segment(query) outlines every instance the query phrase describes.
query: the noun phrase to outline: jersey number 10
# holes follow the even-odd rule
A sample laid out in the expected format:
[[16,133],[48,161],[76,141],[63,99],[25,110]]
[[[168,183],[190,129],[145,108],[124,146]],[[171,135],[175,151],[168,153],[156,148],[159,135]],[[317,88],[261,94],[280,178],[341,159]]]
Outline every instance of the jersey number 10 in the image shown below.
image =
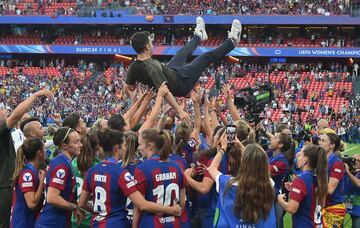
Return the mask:
[[[179,200],[179,188],[177,184],[173,183],[171,183],[165,189],[164,185],[160,185],[154,189],[153,190],[153,195],[156,196],[157,196],[157,203],[166,206],[174,205],[173,204],[178,202]],[[175,191],[175,198],[171,203],[172,192]]]

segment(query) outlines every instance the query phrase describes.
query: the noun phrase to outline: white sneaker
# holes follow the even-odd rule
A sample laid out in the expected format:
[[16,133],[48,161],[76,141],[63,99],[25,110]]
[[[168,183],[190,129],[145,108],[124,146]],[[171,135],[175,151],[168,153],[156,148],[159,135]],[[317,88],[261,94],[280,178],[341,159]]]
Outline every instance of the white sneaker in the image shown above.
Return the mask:
[[242,27],[241,22],[239,20],[235,19],[234,21],[233,19],[231,30],[232,31],[228,32],[228,38],[232,39],[234,42],[234,44],[236,44],[240,41],[241,37]]
[[200,37],[201,41],[204,41],[208,39],[208,38],[205,28],[205,23],[202,17],[197,17],[196,20],[196,27],[194,33],[194,35],[196,35]]

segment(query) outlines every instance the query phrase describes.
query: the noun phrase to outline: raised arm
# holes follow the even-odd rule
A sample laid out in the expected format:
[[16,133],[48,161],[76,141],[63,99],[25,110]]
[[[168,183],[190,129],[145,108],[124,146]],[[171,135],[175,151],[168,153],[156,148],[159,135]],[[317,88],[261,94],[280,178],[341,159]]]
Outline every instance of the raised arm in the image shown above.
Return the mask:
[[218,148],[218,151],[212,162],[208,169],[208,171],[214,181],[215,181],[216,177],[220,172],[219,173],[218,168],[221,162],[223,156],[227,149],[227,140],[226,135],[224,132],[223,134],[220,138],[220,144]]
[[229,125],[228,124],[228,119],[227,121],[226,116],[224,116],[221,112],[221,108],[218,102],[216,102],[214,106],[217,117],[218,116],[225,126]]
[[220,125],[220,124],[217,118],[217,115],[215,107],[216,105],[216,100],[215,98],[211,98],[210,101],[210,114],[212,125],[213,128]]
[[222,89],[223,94],[225,95],[229,110],[231,115],[234,122],[240,120],[241,118],[233,101],[231,97],[229,89],[227,85],[224,85]]
[[203,95],[203,92],[199,92],[197,95],[193,90],[191,93],[191,98],[194,104],[195,119],[194,124],[193,133],[192,131],[191,137],[197,139],[199,138],[201,126],[201,116],[200,105],[201,99]]
[[164,96],[166,96],[167,93],[170,93],[165,83],[166,82],[164,82],[159,89],[157,95],[155,104],[149,116],[139,130],[139,134],[140,133],[144,130],[155,126],[156,119],[160,112]]
[[18,105],[8,118],[6,120],[6,124],[9,129],[13,128],[16,124],[21,118],[28,110],[31,106],[36,100],[36,99],[40,97],[44,97],[44,96],[50,99],[54,98],[53,97],[53,93],[51,91],[43,89],[43,90],[38,91],[32,95],[24,101]]
[[208,99],[208,96],[206,95],[204,103],[204,111],[203,115],[204,117],[203,121],[204,127],[204,131],[207,136],[211,136],[213,131],[213,128],[211,126],[209,114],[209,110],[210,102]]
[[154,93],[153,91],[149,91],[142,97],[144,97],[139,103],[139,104],[136,109],[135,113],[133,114],[131,118],[130,123],[131,128],[135,127],[139,122],[146,111],[149,104],[154,95]]
[[125,117],[123,118],[129,121],[131,120],[131,118],[139,107],[144,99],[144,96],[141,96],[140,98],[135,101],[135,103],[132,103],[132,105],[129,110],[125,113],[123,117]]
[[170,106],[178,113],[181,120],[186,122],[187,124],[191,125],[191,120],[188,114],[182,109],[181,108],[177,103],[174,97],[171,92],[168,92],[165,98]]

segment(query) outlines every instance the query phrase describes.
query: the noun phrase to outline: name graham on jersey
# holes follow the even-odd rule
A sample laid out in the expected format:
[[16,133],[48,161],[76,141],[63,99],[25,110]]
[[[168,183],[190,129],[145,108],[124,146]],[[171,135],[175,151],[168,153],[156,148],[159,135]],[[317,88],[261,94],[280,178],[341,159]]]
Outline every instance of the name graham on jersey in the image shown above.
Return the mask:
[[167,180],[176,179],[176,172],[169,172],[171,173],[166,173],[156,174],[155,177],[156,181],[163,181]]
[[94,181],[98,182],[102,182],[105,183],[106,181],[106,176],[105,175],[95,174],[94,179]]

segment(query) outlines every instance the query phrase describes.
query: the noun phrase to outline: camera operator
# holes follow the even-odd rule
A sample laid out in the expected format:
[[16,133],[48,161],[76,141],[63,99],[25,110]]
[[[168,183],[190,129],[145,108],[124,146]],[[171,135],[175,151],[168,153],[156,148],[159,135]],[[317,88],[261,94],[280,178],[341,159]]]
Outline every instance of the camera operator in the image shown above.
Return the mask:
[[346,174],[345,179],[346,199],[346,204],[347,212],[351,215],[352,221],[352,226],[355,227],[360,227],[360,174],[359,169],[360,171],[360,154],[355,154],[357,155],[354,155],[352,160],[349,164],[345,163],[344,162]]

